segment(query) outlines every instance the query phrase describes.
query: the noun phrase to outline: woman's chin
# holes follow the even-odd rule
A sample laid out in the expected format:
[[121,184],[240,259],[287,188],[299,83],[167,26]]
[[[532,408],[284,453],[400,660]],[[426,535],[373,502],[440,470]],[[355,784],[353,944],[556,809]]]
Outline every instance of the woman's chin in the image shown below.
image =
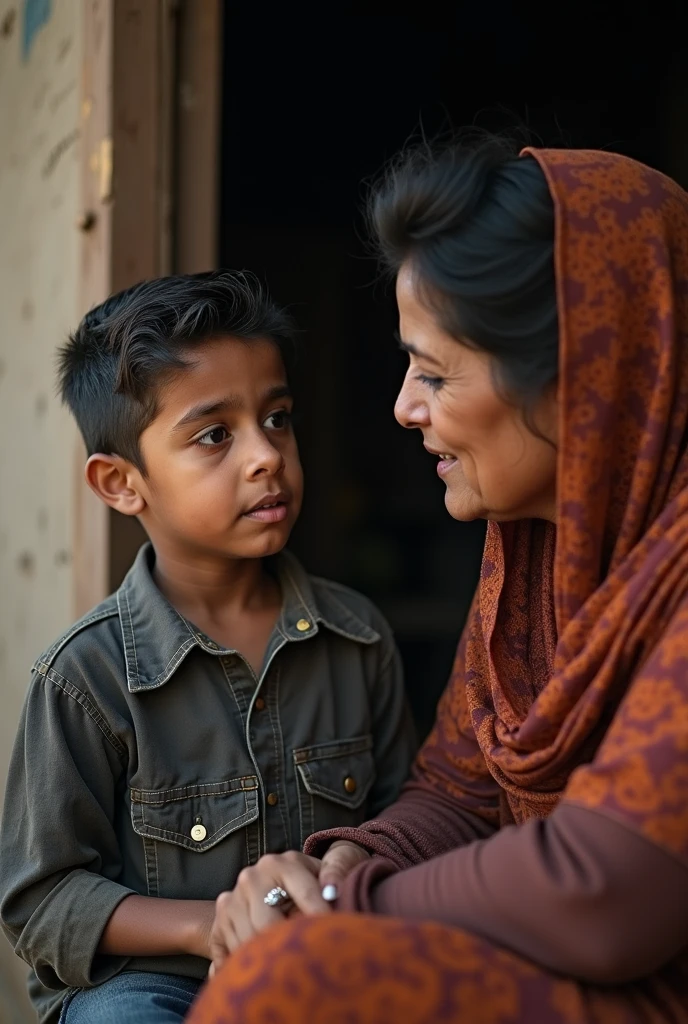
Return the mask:
[[457,489],[448,487],[445,494],[445,505],[450,515],[457,521],[470,522],[480,518],[487,518],[488,514],[479,496],[467,486]]

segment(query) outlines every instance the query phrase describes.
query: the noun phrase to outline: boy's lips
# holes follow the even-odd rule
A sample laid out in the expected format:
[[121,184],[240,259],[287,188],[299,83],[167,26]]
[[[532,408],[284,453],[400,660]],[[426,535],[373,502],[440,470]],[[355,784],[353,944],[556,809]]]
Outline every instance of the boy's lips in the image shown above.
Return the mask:
[[254,520],[264,523],[277,523],[283,521],[287,515],[287,507],[289,498],[283,491],[278,492],[268,492],[246,512],[243,515]]

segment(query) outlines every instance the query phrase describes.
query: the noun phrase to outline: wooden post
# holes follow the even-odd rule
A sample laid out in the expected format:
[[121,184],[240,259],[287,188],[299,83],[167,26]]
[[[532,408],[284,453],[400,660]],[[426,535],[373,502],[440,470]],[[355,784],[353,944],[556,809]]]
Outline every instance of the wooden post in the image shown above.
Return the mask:
[[[84,50],[82,75],[81,204],[79,223],[83,235],[80,270],[81,306],[83,313],[104,299],[112,291],[112,180],[113,158],[112,113],[113,0],[84,0]],[[75,456],[74,543],[74,599],[76,615],[82,614],[107,595],[109,579],[109,511],[91,492],[85,483],[83,473],[85,454],[84,446],[80,441]]]
[[[111,291],[116,292],[142,280],[169,273],[171,260],[170,201],[172,174],[170,143],[170,126],[174,82],[170,40],[174,35],[174,8],[165,0],[115,0],[114,6],[112,115],[113,119],[113,215],[111,261]],[[117,588],[146,535],[136,519],[110,511],[108,547],[108,591]]]
[[[82,94],[82,211],[80,219],[83,234],[81,295],[84,312],[111,294],[139,281],[178,270],[206,269],[216,264],[217,185],[218,175],[221,39],[221,0],[83,0],[85,27]],[[91,494],[83,480],[84,451],[81,445],[75,457],[75,613],[85,612],[119,584],[144,536],[137,521],[110,511]]]
[[174,267],[176,272],[191,273],[211,269],[217,265],[218,252],[222,36],[222,4],[217,0],[184,0],[179,6],[176,131],[176,151]]

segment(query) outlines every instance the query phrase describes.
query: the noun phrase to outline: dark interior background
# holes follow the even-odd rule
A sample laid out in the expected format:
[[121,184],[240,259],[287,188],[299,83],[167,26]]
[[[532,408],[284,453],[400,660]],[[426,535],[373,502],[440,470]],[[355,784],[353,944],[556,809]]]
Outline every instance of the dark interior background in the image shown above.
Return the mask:
[[395,424],[391,409],[406,363],[394,342],[395,312],[392,291],[376,280],[376,268],[366,249],[360,212],[364,185],[421,125],[428,136],[472,124],[491,130],[527,126],[535,144],[607,148],[631,155],[688,183],[688,65],[685,43],[688,4],[640,4],[601,14],[598,6],[529,16],[519,4],[455,4],[455,15],[424,17],[326,14],[292,17],[226,12],[222,144],[221,265],[250,268],[266,279],[275,298],[290,307],[303,332],[296,382],[299,436],[307,481],[305,508],[291,545],[310,571],[332,577],[364,591],[380,605],[394,627],[405,664],[409,695],[421,735],[429,728],[477,580],[485,525],[455,523],[444,510],[442,485],[418,437]]

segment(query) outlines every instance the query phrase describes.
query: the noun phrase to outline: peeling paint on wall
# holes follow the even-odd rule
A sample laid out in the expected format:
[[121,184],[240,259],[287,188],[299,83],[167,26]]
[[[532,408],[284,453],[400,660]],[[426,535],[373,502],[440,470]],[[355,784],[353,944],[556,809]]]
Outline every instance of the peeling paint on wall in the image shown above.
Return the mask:
[[[79,152],[82,0],[41,3],[0,0],[0,295],[0,581],[0,688],[3,704],[0,719],[0,803],[3,799],[7,762],[34,658],[70,623],[73,582],[71,557],[76,429],[55,394],[55,352],[79,317],[80,234],[78,230],[80,166]],[[36,1019],[25,996],[25,967],[0,935],[0,1024],[32,1024]]]
[[47,178],[52,174],[61,158],[76,142],[80,134],[79,129],[75,129],[64,136],[52,147],[44,164],[41,173],[43,178]]
[[35,37],[40,30],[50,19],[52,11],[52,0],[24,0],[23,8],[22,52],[24,61],[28,60]]

